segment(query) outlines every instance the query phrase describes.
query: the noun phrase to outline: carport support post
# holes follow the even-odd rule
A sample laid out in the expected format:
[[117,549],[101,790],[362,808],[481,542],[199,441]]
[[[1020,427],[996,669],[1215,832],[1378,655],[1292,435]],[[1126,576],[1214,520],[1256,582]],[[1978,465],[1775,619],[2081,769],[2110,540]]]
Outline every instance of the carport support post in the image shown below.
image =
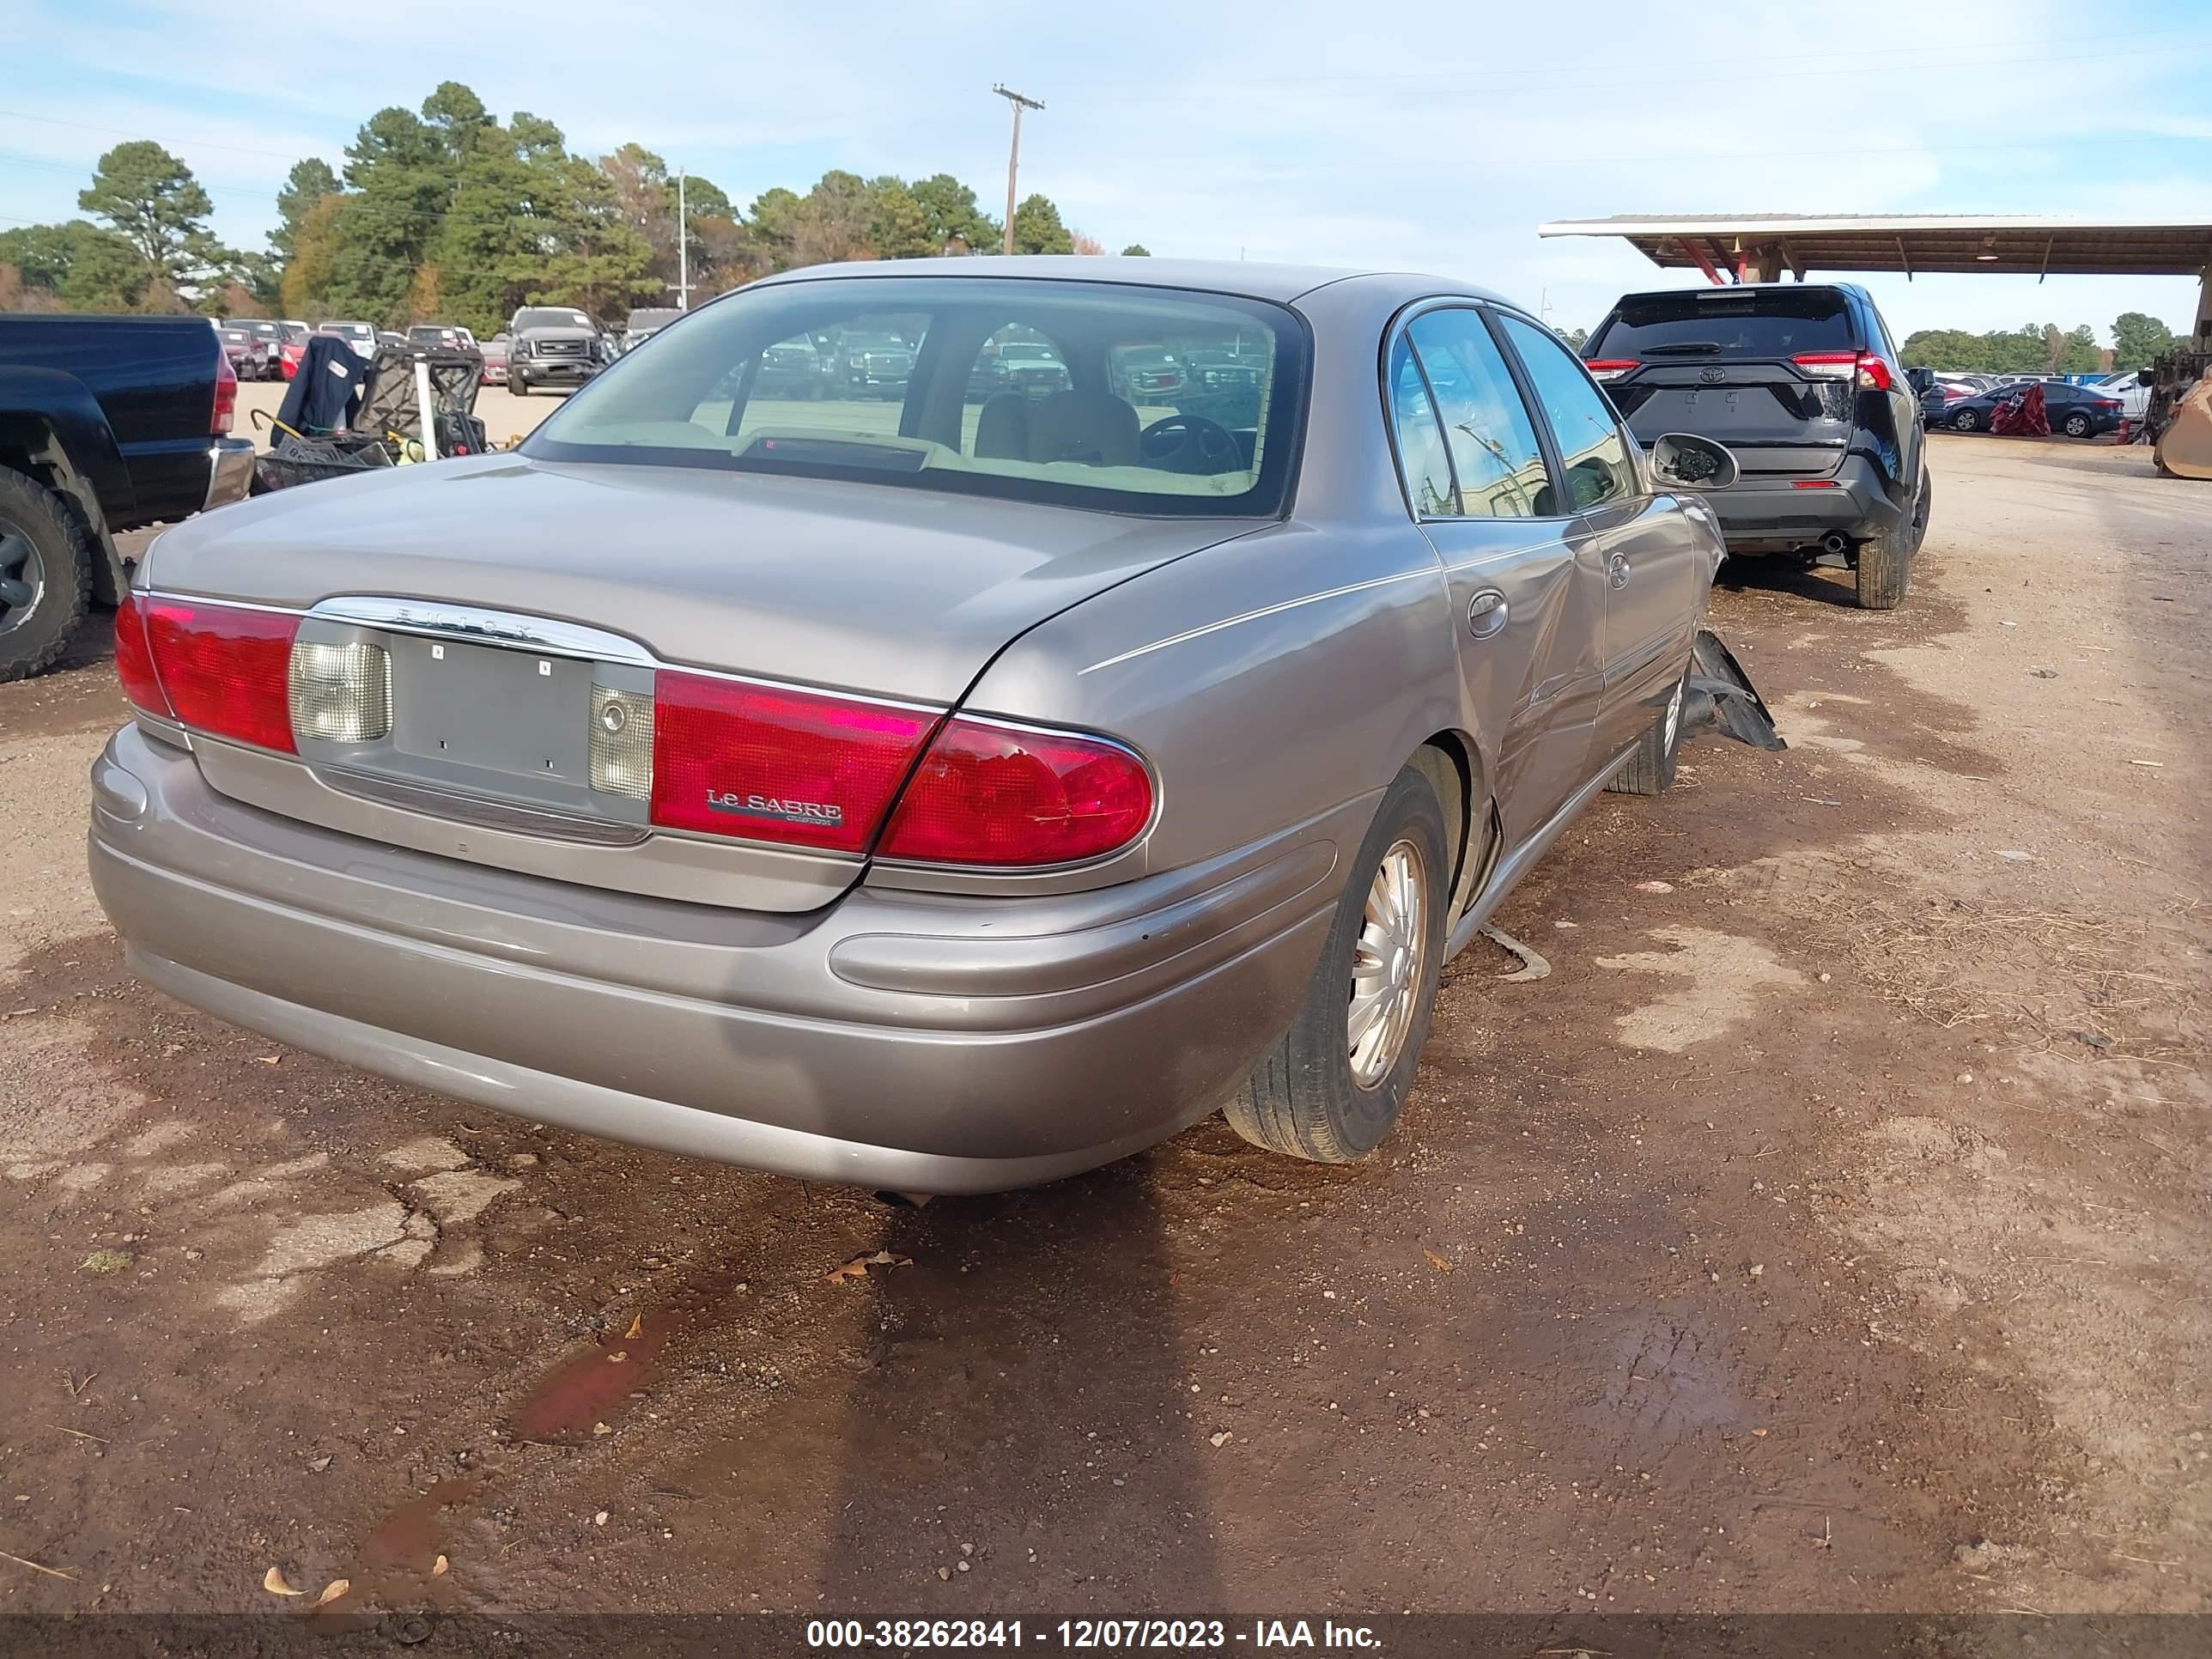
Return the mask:
[[2212,261],[2209,261],[2200,276],[2200,288],[2193,331],[2194,340],[2201,347],[2212,339]]

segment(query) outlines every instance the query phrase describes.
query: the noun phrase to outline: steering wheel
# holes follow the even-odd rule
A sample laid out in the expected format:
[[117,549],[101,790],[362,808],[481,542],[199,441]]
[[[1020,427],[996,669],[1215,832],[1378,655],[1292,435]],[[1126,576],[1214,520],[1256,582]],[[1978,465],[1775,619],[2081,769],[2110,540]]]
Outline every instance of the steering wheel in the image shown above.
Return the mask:
[[1239,443],[1228,428],[1208,417],[1180,412],[1163,418],[1144,428],[1137,441],[1140,459],[1145,465],[1173,473],[1198,476],[1211,475],[1240,469],[1243,464]]

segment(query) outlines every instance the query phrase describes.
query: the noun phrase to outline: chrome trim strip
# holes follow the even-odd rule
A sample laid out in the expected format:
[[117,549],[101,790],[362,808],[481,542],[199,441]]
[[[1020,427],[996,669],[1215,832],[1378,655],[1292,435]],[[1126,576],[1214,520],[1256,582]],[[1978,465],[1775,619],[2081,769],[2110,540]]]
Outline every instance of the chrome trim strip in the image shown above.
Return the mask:
[[573,659],[618,662],[651,668],[660,665],[652,653],[630,638],[587,626],[508,611],[431,601],[374,596],[349,596],[322,599],[304,613],[307,617],[369,626],[392,632],[459,638],[477,643],[520,647]]
[[1290,599],[1248,611],[1141,646],[1079,670],[1078,678],[1117,665],[1152,653],[1194,640],[1232,627],[1297,608],[1373,588],[1410,580],[1434,580],[1439,573],[1436,566],[1384,576]]

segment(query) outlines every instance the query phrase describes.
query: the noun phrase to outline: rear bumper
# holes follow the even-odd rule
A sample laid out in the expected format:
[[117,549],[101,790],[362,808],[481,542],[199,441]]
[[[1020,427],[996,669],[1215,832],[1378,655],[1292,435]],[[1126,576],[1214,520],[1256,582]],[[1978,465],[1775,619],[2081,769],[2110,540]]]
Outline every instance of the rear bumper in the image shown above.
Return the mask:
[[243,499],[249,491],[257,453],[251,440],[225,437],[213,440],[209,451],[210,480],[202,510]]
[[95,763],[89,859],[94,889],[140,973],[180,1000],[279,1039],[410,1085],[592,1133],[807,1178],[941,1194],[997,1190],[1057,1178],[1142,1149],[1212,1109],[1292,1017],[1318,958],[1341,879],[1336,835],[1313,825],[1197,867],[1085,894],[983,900],[857,888],[828,908],[799,916],[733,912],[543,881],[373,843],[258,811],[209,789],[189,756],[127,727]]
[[1822,487],[1800,488],[1787,481],[1764,481],[1753,477],[1706,498],[1716,511],[1731,552],[1780,550],[1814,544],[1833,532],[1855,542],[1883,533],[1906,520],[1910,506],[1893,501],[1871,460],[1852,455]]

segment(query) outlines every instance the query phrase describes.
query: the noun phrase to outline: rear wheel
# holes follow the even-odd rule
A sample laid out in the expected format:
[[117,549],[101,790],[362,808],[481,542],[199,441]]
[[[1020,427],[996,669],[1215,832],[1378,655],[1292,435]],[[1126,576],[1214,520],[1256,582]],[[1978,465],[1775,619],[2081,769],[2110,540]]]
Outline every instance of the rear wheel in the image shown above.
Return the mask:
[[93,562],[88,541],[55,495],[34,480],[0,467],[0,682],[26,678],[46,668],[58,659],[83,619],[89,605]]
[[2062,429],[2069,435],[2076,439],[2086,438],[2091,434],[2093,422],[2085,413],[2077,411],[2067,416]]
[[1861,609],[1884,611],[1896,608],[1909,591],[1911,560],[1924,536],[1932,495],[1929,477],[1923,471],[1910,518],[1859,544],[1855,573],[1856,601]]
[[1370,1153],[1392,1130],[1410,1086],[1431,1018],[1443,958],[1450,879],[1443,812],[1435,787],[1421,770],[1409,765],[1391,784],[1357,857],[1304,1005],[1287,1030],[1224,1109],[1230,1124],[1245,1139],[1270,1150],[1318,1162],[1352,1162]]
[[1658,795],[1674,781],[1681,736],[1681,714],[1687,675],[1686,666],[1683,678],[1678,681],[1662,714],[1643,735],[1635,750],[1606,787],[1607,792],[1647,796]]
[[1969,409],[1958,410],[1953,416],[1951,423],[1955,430],[1971,432],[1978,429],[1981,418],[1978,411]]

